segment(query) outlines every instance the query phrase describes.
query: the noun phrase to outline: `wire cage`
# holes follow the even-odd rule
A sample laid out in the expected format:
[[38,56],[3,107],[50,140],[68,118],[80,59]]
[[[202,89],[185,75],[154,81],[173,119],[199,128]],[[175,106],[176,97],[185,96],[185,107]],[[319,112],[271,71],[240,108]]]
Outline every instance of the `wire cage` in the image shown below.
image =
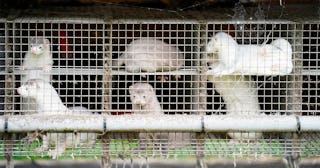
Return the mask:
[[[59,8],[46,11],[39,10],[23,11],[18,15],[3,15],[0,20],[0,112],[0,129],[3,133],[0,145],[0,155],[1,159],[82,158],[100,158],[104,161],[117,158],[191,158],[254,158],[299,156],[303,158],[319,156],[318,80],[318,55],[319,23],[286,19],[252,20],[227,17],[216,12],[210,17],[194,12],[171,12],[156,10],[146,11],[142,8],[118,7],[97,7],[93,10],[80,8],[72,9]],[[50,77],[49,81],[38,80],[24,81],[24,76],[38,71],[23,69],[27,53],[32,54],[30,43],[32,37],[48,39],[52,58],[52,70],[40,72]],[[18,89],[23,85],[35,84],[37,89],[45,89],[31,93],[38,93],[35,108],[29,109],[29,103]],[[227,45],[222,45],[216,49],[211,48],[213,41],[217,40],[219,32],[229,39]],[[237,46],[237,58],[232,58],[231,44]],[[276,42],[280,38],[286,41],[285,48]],[[51,103],[43,109],[39,99]],[[56,91],[59,101],[52,98]],[[285,72],[280,72],[284,67],[288,67]],[[228,52],[221,52],[226,47]],[[57,106],[62,109],[54,111]],[[282,57],[289,57],[285,61]],[[271,68],[266,65],[272,64]],[[29,92],[26,97],[31,96]]]

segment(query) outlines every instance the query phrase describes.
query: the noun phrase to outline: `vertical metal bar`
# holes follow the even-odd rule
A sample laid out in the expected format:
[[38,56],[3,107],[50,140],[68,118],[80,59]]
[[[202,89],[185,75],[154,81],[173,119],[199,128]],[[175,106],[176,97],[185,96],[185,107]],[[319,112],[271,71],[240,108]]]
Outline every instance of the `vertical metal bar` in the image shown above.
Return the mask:
[[104,31],[104,45],[103,43],[104,49],[104,56],[103,60],[104,64],[104,70],[105,72],[103,78],[104,91],[103,95],[104,95],[103,99],[104,103],[104,109],[107,113],[108,114],[112,114],[110,113],[111,107],[111,98],[112,74],[111,76],[112,67],[111,69],[112,63],[112,46],[111,48],[112,42],[112,25],[110,24],[105,24],[105,26],[104,30],[108,30],[106,31]]
[[[289,93],[290,97],[293,97],[289,101],[291,105],[287,107],[292,113],[294,115],[299,116],[303,113],[301,113],[302,109],[302,95],[303,83],[302,85],[303,77],[302,73],[303,67],[303,60],[302,62],[303,57],[302,52],[303,54],[303,24],[294,24],[290,26],[290,30],[294,30],[292,35],[293,39],[292,45],[293,43],[293,50],[294,68],[293,75],[291,75],[289,80],[292,81],[288,85],[289,88],[292,88],[290,92]],[[289,151],[288,156],[286,156],[287,161],[289,167],[298,167],[298,163],[297,163],[300,157],[300,152],[302,151],[297,151],[298,148],[299,150],[301,145],[299,140],[300,136],[299,132],[295,132],[289,137],[293,139],[292,140]]]
[[14,168],[13,153],[13,145],[15,144],[12,144],[12,134],[10,133],[5,133],[4,136],[4,150],[6,162],[6,168]]
[[[4,115],[12,115],[13,113],[13,100],[14,94],[13,90],[9,90],[14,87],[13,81],[15,76],[9,73],[10,71],[9,67],[13,67],[12,64],[13,64],[12,59],[9,58],[14,56],[9,54],[10,53],[8,52],[13,50],[9,47],[9,43],[11,40],[13,44],[14,43],[13,38],[9,40],[10,34],[9,30],[11,24],[12,28],[11,26],[12,30],[14,28],[14,24],[5,23],[5,28],[5,66],[5,74],[6,72],[5,81],[5,111]],[[12,168],[14,167],[13,156],[13,145],[12,140],[13,134],[9,133],[4,133],[4,150],[6,161],[6,168]],[[13,35],[14,31],[10,33]]]
[[294,54],[293,52],[294,64],[294,75],[291,76],[291,86],[293,92],[292,95],[293,99],[292,101],[293,105],[292,109],[295,115],[301,115],[302,105],[302,96],[303,82],[302,84],[303,78],[302,72],[303,68],[303,24],[293,24],[294,28],[293,35],[294,39],[293,43],[294,49],[293,47]]
[[[193,27],[194,31],[193,36],[193,43],[195,43],[193,50],[194,50],[193,56],[192,59],[192,65],[198,69],[200,66],[200,45],[200,30],[201,32],[200,25],[198,24],[194,24]],[[199,75],[193,75],[192,78],[192,87],[191,85],[192,91],[192,110],[200,110],[200,99],[199,94],[200,96],[200,89],[199,91],[200,85],[200,79]],[[198,111],[197,114],[200,114],[200,111]]]
[[201,44],[198,44],[200,50],[199,51],[195,51],[200,53],[200,58],[198,71],[200,71],[199,94],[199,97],[200,105],[199,109],[204,113],[201,115],[205,115],[205,111],[207,110],[207,75],[205,75],[201,73],[207,66],[206,57],[207,57],[205,48],[207,43],[208,33],[208,24],[204,24],[202,23],[201,22],[200,27],[199,31],[200,31],[199,37],[200,35],[200,40],[197,41]]
[[[302,84],[303,78],[302,72],[303,68],[303,24],[295,24],[294,35],[295,42],[294,43],[294,57],[295,61],[294,65],[294,84],[293,82],[294,88],[294,97],[293,95],[294,101],[293,99],[294,105],[294,109],[295,115],[299,116],[303,114],[301,113],[302,109],[302,96],[303,82]],[[297,132],[293,134],[293,140],[294,140],[292,145],[293,149],[300,149],[301,144],[300,143],[299,138],[300,140],[300,134],[301,133]],[[294,159],[297,160],[301,157],[300,156],[301,151],[297,151],[293,153],[292,154]]]
[[[104,30],[106,30],[103,35],[104,43],[104,60],[103,58],[105,74],[103,76],[103,81],[104,91],[103,89],[104,109],[107,114],[111,114],[110,109],[111,111],[111,97],[112,91],[111,93],[112,80],[111,69],[112,63],[111,58],[112,60],[112,46],[111,48],[112,40],[112,24],[108,23],[104,25]],[[109,142],[109,135],[110,134],[106,133],[102,136],[102,146],[101,167],[104,168],[111,168],[112,164],[111,163],[109,147],[110,143]]]
[[111,168],[112,166],[110,154],[109,143],[110,145],[109,134],[110,133],[105,133],[102,137],[102,149],[101,164],[101,168]]
[[[194,34],[196,46],[195,51],[196,54],[194,59],[196,64],[197,70],[201,72],[206,63],[207,62],[202,60],[207,56],[203,54],[206,41],[202,39],[207,39],[207,35],[208,28],[206,23],[201,23],[199,24],[195,24],[195,28],[197,33]],[[205,115],[206,107],[206,80],[206,75],[197,75],[193,82],[198,83],[193,87],[196,87],[197,92],[199,105],[197,108],[199,116],[200,115]],[[205,132],[200,132],[196,134],[197,143],[197,162],[196,167],[201,168],[206,168],[207,166],[205,162],[204,163],[205,153]]]

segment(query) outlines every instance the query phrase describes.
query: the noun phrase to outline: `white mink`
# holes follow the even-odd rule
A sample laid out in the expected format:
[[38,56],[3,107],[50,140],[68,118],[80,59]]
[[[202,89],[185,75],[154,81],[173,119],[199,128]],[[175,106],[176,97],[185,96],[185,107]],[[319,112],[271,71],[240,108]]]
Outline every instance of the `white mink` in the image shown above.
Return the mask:
[[[83,107],[75,107],[68,109],[62,102],[58,94],[51,84],[40,79],[31,79],[24,84],[17,88],[17,92],[23,97],[25,97],[34,99],[37,105],[37,113],[33,115],[44,115],[63,114],[67,114],[69,115],[74,114],[91,115],[93,114]],[[43,152],[47,150],[52,146],[56,147],[55,149],[48,152],[48,155],[52,156],[54,159],[63,153],[67,147],[85,146],[89,147],[94,145],[97,135],[96,133],[80,133],[76,134],[72,133],[48,133],[47,135],[43,135],[43,145],[36,150],[39,152]]]
[[[227,111],[227,115],[234,116],[254,116],[263,115],[260,110],[258,99],[258,95],[256,86],[254,82],[250,80],[250,77],[234,75],[228,75],[218,76],[208,75],[208,80],[213,82],[216,90],[223,98]],[[237,132],[229,132],[228,134],[231,138],[236,139],[253,139],[262,137],[262,133],[245,132],[241,133]]]
[[[279,64],[277,65],[281,67],[278,67],[276,65],[273,67],[275,71],[279,71],[281,75],[282,74],[287,74],[291,73],[293,69],[292,52],[292,47],[290,43],[286,40],[282,38],[277,38],[279,39],[273,40],[270,44],[272,49],[271,50],[266,49],[262,51],[267,51],[267,54],[265,55],[279,55],[280,61],[280,62],[284,64],[279,65]],[[282,68],[283,65],[286,68]]]
[[[151,115],[155,116],[164,114],[161,106],[156,96],[155,92],[153,88],[150,84],[146,83],[135,83],[129,87],[130,98],[132,103],[132,107],[134,114],[138,114]],[[174,148],[181,148],[189,144],[191,138],[191,134],[189,133],[140,133],[139,135],[140,139],[145,139],[149,145],[151,140],[154,143],[159,144],[161,149]],[[163,145],[164,140],[168,141],[164,144]],[[142,146],[146,146],[142,143],[141,144]]]
[[[31,79],[41,79],[47,82],[50,82],[51,78],[51,76],[50,72],[52,68],[53,61],[52,59],[52,55],[50,47],[50,41],[47,39],[40,37],[32,37],[29,41],[29,49],[27,53],[25,55],[23,63],[20,69],[26,72],[25,73],[25,74],[21,76],[21,82],[22,84],[26,82]],[[21,108],[26,114],[30,114],[35,113],[36,107],[34,100],[33,100],[29,98],[23,98],[22,101],[22,108]]]
[[135,83],[129,87],[130,99],[132,103],[132,109],[135,115],[136,114],[153,114],[151,115],[158,114],[163,114],[162,107],[161,107],[156,95],[156,94],[153,88],[150,84],[146,83]]
[[123,54],[119,56],[118,60],[113,62],[113,66],[120,66],[125,64],[125,70],[129,72],[160,72],[177,70],[182,67],[184,63],[183,59],[183,55],[178,48],[159,40],[152,38],[142,38],[133,41],[127,46]]
[[291,45],[287,40],[280,38],[275,40],[269,44],[259,45],[238,45],[236,41],[228,34],[223,32],[219,32],[214,35],[208,44],[206,48],[208,55],[207,61],[210,65],[212,69],[206,72],[209,75],[228,75],[232,74],[253,75],[286,75],[291,73],[293,67],[292,60],[292,49]]
[[50,41],[47,39],[34,37],[29,40],[29,49],[27,53],[25,55],[23,63],[21,69],[26,71],[25,75],[22,76],[21,82],[23,83],[30,79],[41,79],[47,82],[50,82],[51,76],[50,72],[52,68],[53,61],[52,59],[52,55],[50,47]]
[[51,84],[42,80],[43,79],[31,79],[27,81],[17,89],[17,93],[21,95],[24,98],[30,98],[34,100],[35,100],[37,109],[36,110],[37,114],[45,115],[48,114],[63,114],[68,112],[68,108],[63,104],[58,94]]

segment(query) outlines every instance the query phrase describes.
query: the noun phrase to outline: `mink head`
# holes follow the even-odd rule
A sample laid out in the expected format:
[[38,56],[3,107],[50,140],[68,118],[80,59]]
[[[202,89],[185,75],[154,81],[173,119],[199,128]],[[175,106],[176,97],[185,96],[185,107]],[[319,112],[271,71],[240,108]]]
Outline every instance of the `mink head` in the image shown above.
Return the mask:
[[220,50],[224,48],[227,48],[231,46],[237,46],[237,42],[228,34],[223,32],[218,32],[213,36],[207,45],[206,50],[206,51],[210,53],[214,52],[218,52]]
[[50,50],[50,41],[47,39],[39,37],[34,37],[29,40],[30,48],[30,53],[31,51],[32,55],[37,55],[35,56],[41,55],[45,52]]
[[130,99],[132,103],[132,104],[137,105],[144,106],[148,104],[152,100],[155,95],[153,88],[150,84],[144,83],[135,83],[129,87]]
[[27,97],[36,99],[38,96],[44,93],[46,89],[45,82],[39,79],[31,79],[26,82],[26,83],[22,85],[18,88],[17,89],[17,93],[23,97]]

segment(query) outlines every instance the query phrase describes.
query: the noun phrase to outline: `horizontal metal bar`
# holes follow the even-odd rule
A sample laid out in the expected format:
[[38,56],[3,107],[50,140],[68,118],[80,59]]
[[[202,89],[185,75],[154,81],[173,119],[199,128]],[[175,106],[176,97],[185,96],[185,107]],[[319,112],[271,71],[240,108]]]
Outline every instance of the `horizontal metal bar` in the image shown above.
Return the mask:
[[196,69],[181,69],[176,71],[162,72],[135,72],[137,73],[133,72],[128,72],[124,70],[114,70],[111,72],[113,76],[114,75],[199,75],[199,74]]
[[278,19],[262,20],[235,20],[231,18],[229,20],[223,19],[224,20],[218,19],[209,19],[207,20],[207,24],[215,24],[213,25],[220,24],[296,24],[296,22],[290,20]]
[[[53,68],[50,73],[50,74],[55,75],[62,75],[60,74],[69,75],[103,75],[105,73],[104,69],[100,68],[92,69],[86,68],[80,67],[82,68]],[[14,69],[14,74],[19,75],[23,75],[27,73],[27,70],[22,70],[16,69],[15,71]]]
[[25,16],[21,17],[19,16],[16,18],[7,20],[7,23],[50,23],[50,24],[54,23],[58,23],[77,24],[104,24],[106,23],[104,19],[102,19],[95,17],[78,17],[80,16],[66,17],[59,16],[53,17],[39,17]]
[[[78,74],[95,75],[99,74],[103,75],[105,73],[104,69],[100,68],[93,69],[85,68],[53,68],[51,74],[55,75],[66,74],[66,75],[73,74]],[[112,75],[131,75],[135,74],[140,75],[148,75],[152,74],[159,75],[199,75],[200,73],[195,69],[189,68],[191,69],[181,69],[177,71],[164,72],[160,72],[150,73],[151,72],[134,73],[128,72],[124,70],[114,70],[112,71]],[[320,70],[302,70],[302,75],[320,75]],[[16,74],[24,74],[27,73],[23,70],[16,69],[14,72]],[[231,74],[234,75],[251,75],[249,74]],[[4,71],[0,71],[0,73],[5,73]]]
[[83,132],[87,131],[92,132],[115,132],[152,131],[166,131],[199,132],[205,131],[206,132],[242,131],[273,132],[277,131],[280,132],[292,132],[299,131],[303,132],[314,131],[320,131],[320,117],[316,116],[298,116],[290,115],[284,116],[276,115],[278,116],[264,115],[254,116],[246,115],[248,116],[210,115],[203,116],[199,115],[159,115],[161,116],[147,115],[132,114],[130,115],[24,115],[0,116],[0,132],[22,132],[40,130],[58,132],[71,132],[76,131]]
[[[105,70],[101,68],[94,69],[76,68],[53,68],[51,72],[49,72],[53,75],[59,75],[63,74],[68,75],[72,75],[76,74],[81,75],[103,75],[105,72]],[[194,69],[182,69],[177,71],[163,72],[157,72],[153,73],[149,72],[134,73],[128,72],[124,70],[114,70],[111,72],[113,76],[114,75],[135,75],[133,74],[140,75],[148,75],[152,74],[157,75],[198,75],[199,73]],[[17,69],[13,72],[17,75],[22,75],[27,73],[27,70],[21,70]]]
[[320,70],[314,69],[310,69],[312,70],[302,70],[302,75],[320,75]]

